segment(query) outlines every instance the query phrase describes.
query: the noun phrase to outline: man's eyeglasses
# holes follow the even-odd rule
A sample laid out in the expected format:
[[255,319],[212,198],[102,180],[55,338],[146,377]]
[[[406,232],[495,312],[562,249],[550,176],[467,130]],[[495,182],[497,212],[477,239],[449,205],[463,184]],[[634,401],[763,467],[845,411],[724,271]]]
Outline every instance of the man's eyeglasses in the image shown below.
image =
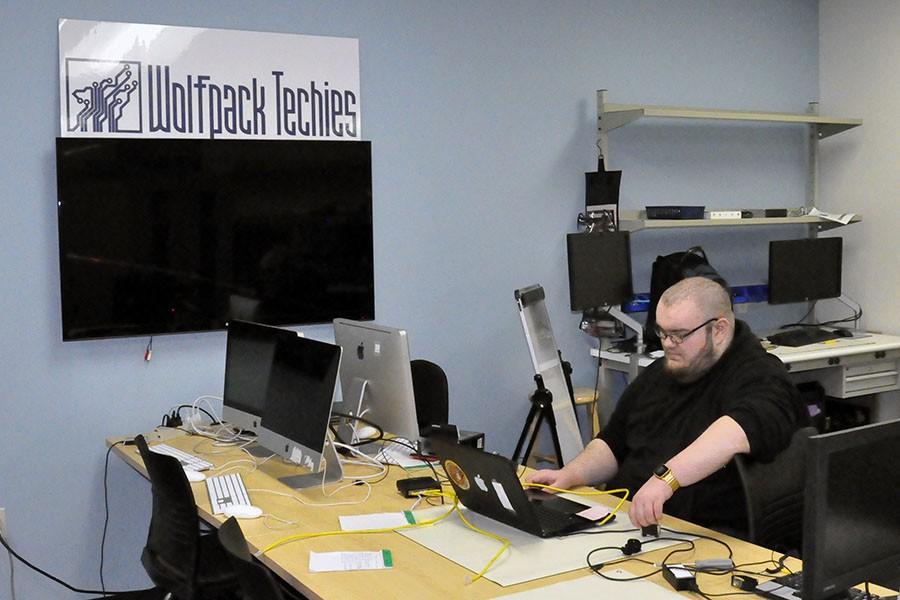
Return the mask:
[[719,319],[721,317],[715,317],[707,320],[696,327],[684,333],[678,332],[673,333],[667,332],[659,327],[658,324],[655,328],[655,332],[662,342],[667,339],[677,346],[683,343],[686,338],[707,325]]

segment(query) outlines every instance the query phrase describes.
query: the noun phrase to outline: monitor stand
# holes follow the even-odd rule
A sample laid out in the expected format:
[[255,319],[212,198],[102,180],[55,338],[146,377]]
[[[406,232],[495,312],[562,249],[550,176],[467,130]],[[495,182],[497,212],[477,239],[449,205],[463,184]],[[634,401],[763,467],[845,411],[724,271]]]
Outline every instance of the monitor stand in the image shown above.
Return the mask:
[[249,445],[244,448],[249,454],[255,458],[259,458],[264,459],[272,456],[273,452],[258,443],[258,440]]
[[278,478],[280,482],[294,489],[304,489],[327,483],[332,483],[343,479],[343,473],[341,464],[332,441],[329,436],[325,441],[322,453],[322,459],[317,470],[309,473]]

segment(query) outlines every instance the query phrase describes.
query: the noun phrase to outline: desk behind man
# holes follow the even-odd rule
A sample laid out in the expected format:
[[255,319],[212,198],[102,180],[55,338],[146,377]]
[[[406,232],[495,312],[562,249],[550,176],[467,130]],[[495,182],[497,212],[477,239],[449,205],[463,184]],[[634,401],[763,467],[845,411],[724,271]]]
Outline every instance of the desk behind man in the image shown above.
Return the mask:
[[630,515],[633,522],[640,526],[657,523],[664,512],[711,527],[740,532],[746,530],[746,511],[742,489],[730,458],[741,452],[759,460],[769,460],[789,444],[792,432],[807,421],[806,408],[779,360],[765,352],[748,326],[734,317],[728,292],[715,281],[695,276],[673,285],[662,295],[657,310],[657,329],[666,357],[653,363],[626,389],[604,431],[563,469],[538,471],[529,480],[563,488],[601,482],[629,489],[634,494]]

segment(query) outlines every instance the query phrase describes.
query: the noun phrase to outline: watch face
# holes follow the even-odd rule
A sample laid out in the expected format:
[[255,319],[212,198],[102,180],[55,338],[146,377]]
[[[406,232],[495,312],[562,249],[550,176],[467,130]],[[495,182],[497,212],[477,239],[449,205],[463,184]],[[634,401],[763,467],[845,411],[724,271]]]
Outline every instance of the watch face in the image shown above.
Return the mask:
[[654,474],[659,477],[664,477],[669,470],[669,469],[665,464],[661,464],[654,470]]

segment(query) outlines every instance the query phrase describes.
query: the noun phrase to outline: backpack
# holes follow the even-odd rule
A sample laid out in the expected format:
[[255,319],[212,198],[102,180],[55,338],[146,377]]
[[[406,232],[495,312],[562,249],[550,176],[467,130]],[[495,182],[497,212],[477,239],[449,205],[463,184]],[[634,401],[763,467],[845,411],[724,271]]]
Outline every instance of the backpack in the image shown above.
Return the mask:
[[647,352],[661,349],[661,342],[655,331],[656,321],[656,309],[660,298],[664,291],[677,282],[688,277],[701,276],[706,277],[718,283],[728,290],[728,284],[710,264],[704,250],[698,246],[694,246],[685,251],[657,257],[652,266],[650,293],[650,302],[644,330],[644,340]]

